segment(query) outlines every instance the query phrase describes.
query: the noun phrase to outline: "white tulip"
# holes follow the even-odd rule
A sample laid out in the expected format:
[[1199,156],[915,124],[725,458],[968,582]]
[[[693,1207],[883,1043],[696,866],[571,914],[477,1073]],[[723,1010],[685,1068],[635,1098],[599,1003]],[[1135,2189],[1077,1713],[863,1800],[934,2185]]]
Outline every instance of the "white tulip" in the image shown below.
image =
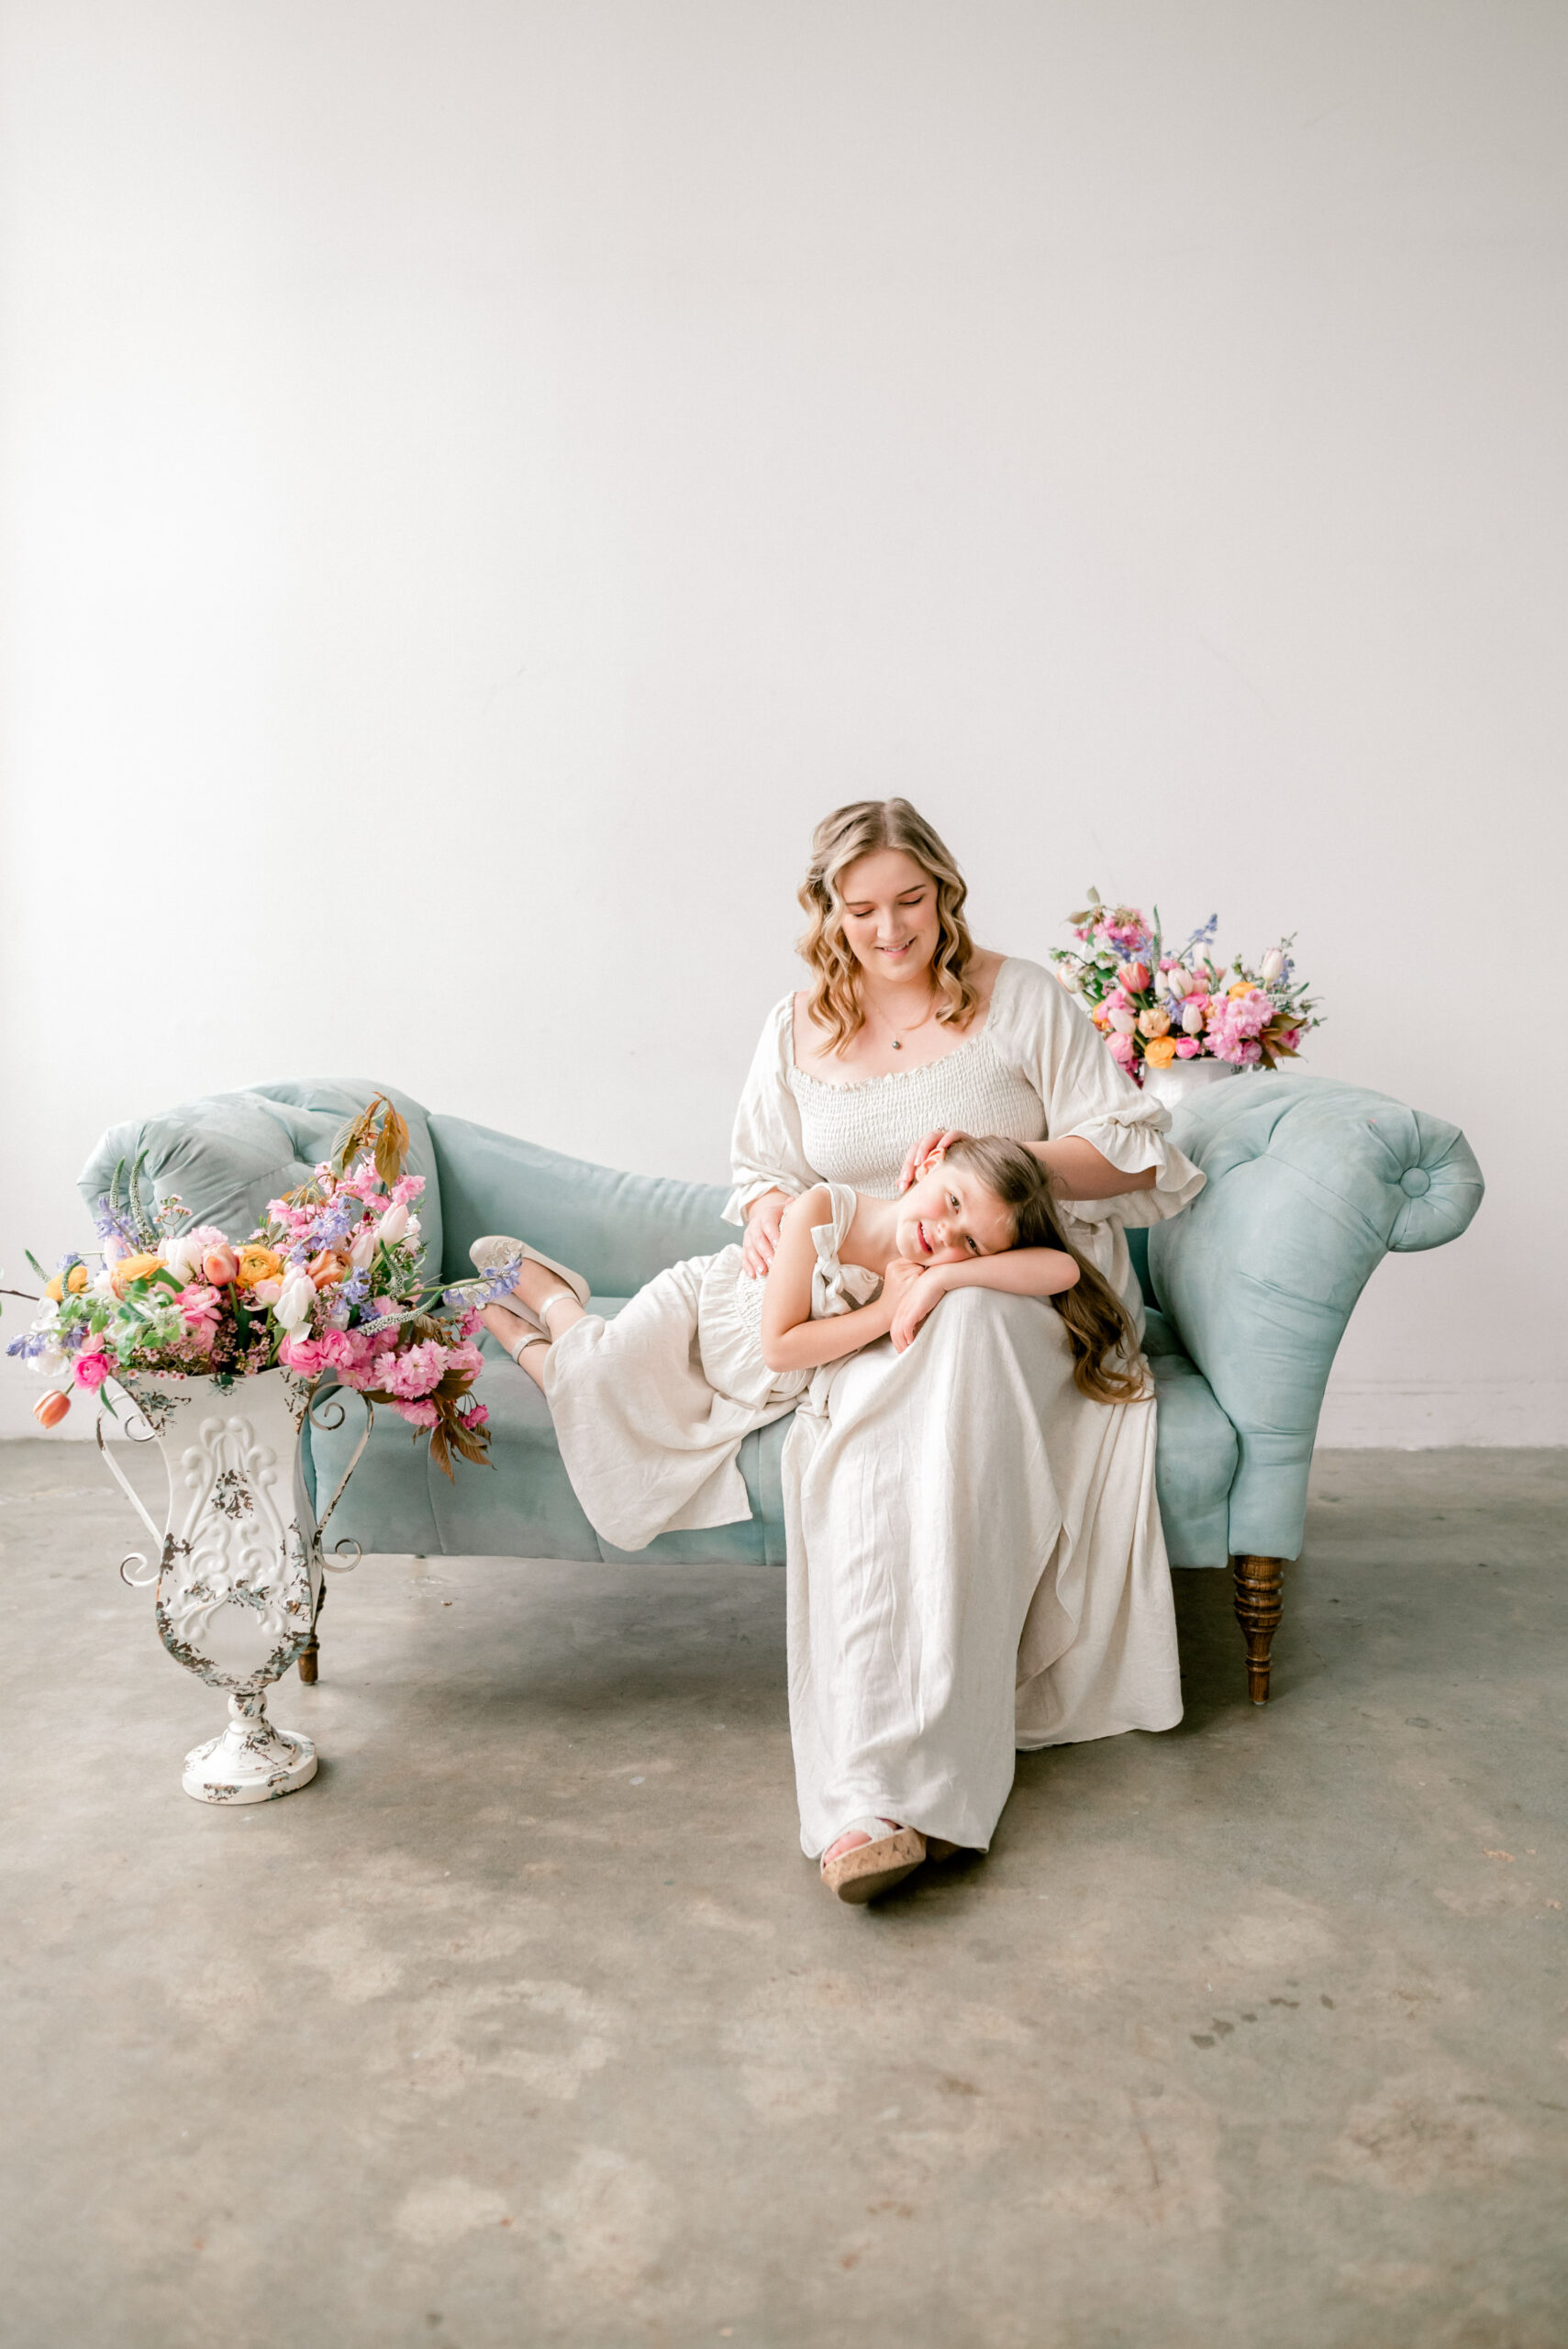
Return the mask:
[[1196,1005],[1188,1005],[1183,1013],[1181,1024],[1184,1032],[1190,1037],[1196,1037],[1202,1033],[1205,1026],[1205,1014]]
[[162,1258],[176,1280],[198,1280],[202,1273],[202,1243],[188,1233],[177,1233],[171,1241],[161,1241],[156,1252]]
[[1261,976],[1265,985],[1272,985],[1280,976],[1283,971],[1285,958],[1281,949],[1273,949],[1263,957],[1261,968]]
[[1130,1035],[1135,1031],[1137,1023],[1136,1017],[1132,1012],[1122,1010],[1113,1010],[1108,1015],[1108,1024],[1115,1032]]
[[395,1244],[404,1238],[409,1224],[409,1212],[406,1205],[396,1204],[388,1209],[379,1220],[379,1237],[382,1242],[389,1246]]
[[1162,985],[1169,995],[1179,1001],[1187,994],[1191,983],[1186,973],[1178,964],[1162,974]]
[[273,1308],[277,1322],[290,1334],[308,1326],[317,1294],[308,1276],[295,1266],[285,1276],[280,1295]]

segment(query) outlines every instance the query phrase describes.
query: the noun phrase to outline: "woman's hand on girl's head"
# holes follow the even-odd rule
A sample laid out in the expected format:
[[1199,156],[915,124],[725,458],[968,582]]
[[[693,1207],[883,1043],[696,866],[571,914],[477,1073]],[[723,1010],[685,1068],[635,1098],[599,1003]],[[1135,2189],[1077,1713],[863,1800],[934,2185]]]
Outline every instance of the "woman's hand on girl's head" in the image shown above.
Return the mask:
[[970,1139],[960,1130],[938,1130],[930,1132],[908,1152],[898,1184],[900,1192],[906,1190],[950,1145],[957,1141]]
[[747,1221],[741,1243],[744,1271],[753,1278],[764,1278],[776,1251],[781,1219],[790,1202],[788,1195],[779,1189],[762,1196],[747,1211]]

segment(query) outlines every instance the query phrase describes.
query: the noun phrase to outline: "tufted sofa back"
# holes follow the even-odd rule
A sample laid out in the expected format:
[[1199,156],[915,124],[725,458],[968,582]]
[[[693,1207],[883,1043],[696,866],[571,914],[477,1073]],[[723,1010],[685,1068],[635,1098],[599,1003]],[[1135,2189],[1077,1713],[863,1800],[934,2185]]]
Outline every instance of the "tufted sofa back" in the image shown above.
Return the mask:
[[200,1098],[146,1119],[120,1124],[106,1132],[77,1181],[90,1208],[109,1189],[117,1162],[146,1153],[144,1175],[159,1198],[176,1193],[197,1221],[214,1223],[237,1239],[248,1234],[262,1219],[269,1200],[306,1180],[339,1128],[380,1091],[391,1098],[409,1126],[408,1172],[427,1178],[420,1221],[432,1264],[442,1260],[443,1237],[439,1181],[428,1115],[422,1106],[395,1088],[363,1080],[330,1079],[276,1084]]
[[1188,1211],[1150,1231],[1148,1270],[1155,1296],[1239,1434],[1240,1460],[1230,1500],[1230,1548],[1234,1554],[1296,1555],[1318,1415],[1338,1342],[1359,1295],[1385,1251],[1433,1248],[1462,1233],[1480,1204],[1485,1186],[1474,1156],[1458,1128],[1407,1108],[1386,1096],[1295,1073],[1243,1077],[1208,1088],[1174,1117],[1172,1138],[1207,1174],[1208,1185]]

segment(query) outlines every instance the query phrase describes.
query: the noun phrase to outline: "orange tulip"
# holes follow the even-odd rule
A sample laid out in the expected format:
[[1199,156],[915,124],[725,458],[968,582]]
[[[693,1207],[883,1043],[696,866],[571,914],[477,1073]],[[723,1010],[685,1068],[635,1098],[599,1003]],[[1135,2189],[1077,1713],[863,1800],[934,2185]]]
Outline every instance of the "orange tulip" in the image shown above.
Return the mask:
[[71,1409],[71,1397],[61,1390],[51,1390],[39,1397],[33,1407],[33,1417],[44,1430],[51,1429],[60,1423]]
[[1150,985],[1151,974],[1148,965],[1140,961],[1129,961],[1118,965],[1117,977],[1121,986],[1129,993],[1137,994],[1147,990]]

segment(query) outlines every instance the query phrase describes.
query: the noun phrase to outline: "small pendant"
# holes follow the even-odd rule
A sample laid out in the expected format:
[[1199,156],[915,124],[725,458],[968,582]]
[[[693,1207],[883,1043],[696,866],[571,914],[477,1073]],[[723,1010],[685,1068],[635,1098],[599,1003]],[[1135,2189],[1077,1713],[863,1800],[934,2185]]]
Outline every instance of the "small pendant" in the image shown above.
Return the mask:
[[896,1051],[902,1049],[901,1041],[894,1038],[892,1048]]

